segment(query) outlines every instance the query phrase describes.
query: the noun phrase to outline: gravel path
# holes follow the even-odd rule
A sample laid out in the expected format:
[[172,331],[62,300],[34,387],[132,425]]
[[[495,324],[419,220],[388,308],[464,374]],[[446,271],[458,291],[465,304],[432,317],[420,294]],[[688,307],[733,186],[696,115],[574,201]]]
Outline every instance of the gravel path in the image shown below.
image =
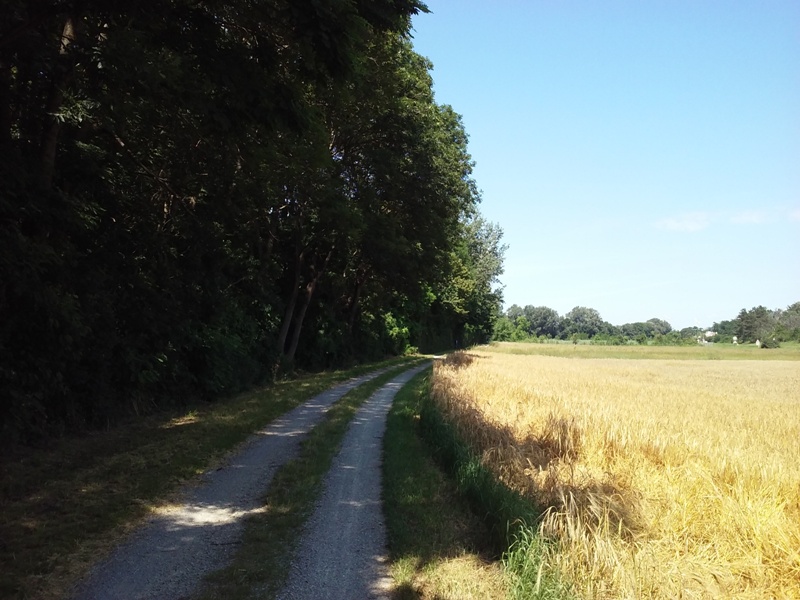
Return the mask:
[[340,600],[387,599],[391,590],[391,581],[388,571],[388,557],[381,499],[381,479],[382,445],[387,415],[395,395],[413,376],[428,367],[428,362],[403,373],[377,391],[357,412],[343,441],[342,447],[325,479],[323,493],[303,533],[286,587],[279,596],[280,600]]
[[73,600],[101,599],[105,600],[176,599],[188,596],[198,585],[205,574],[223,567],[231,558],[240,537],[244,516],[256,510],[277,468],[296,455],[303,436],[322,420],[331,404],[359,385],[381,374],[383,370],[368,374],[332,388],[290,411],[253,436],[224,466],[203,475],[199,484],[186,491],[183,503],[152,516],[146,524],[113,551],[109,557],[95,566],[86,579],[73,590]]

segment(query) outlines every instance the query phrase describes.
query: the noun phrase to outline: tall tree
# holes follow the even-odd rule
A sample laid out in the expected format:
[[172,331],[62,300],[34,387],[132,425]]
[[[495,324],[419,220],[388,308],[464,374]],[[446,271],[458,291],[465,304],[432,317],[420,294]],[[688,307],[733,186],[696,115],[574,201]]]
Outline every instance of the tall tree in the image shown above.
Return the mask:
[[[130,3],[91,1],[36,3],[11,1],[0,16],[0,257],[0,386],[9,401],[2,403],[3,434],[54,432],[65,424],[102,423],[118,412],[148,410],[160,403],[199,393],[214,397],[261,377],[280,351],[292,358],[302,343],[303,324],[335,259],[337,248],[352,248],[356,220],[336,158],[326,116],[335,99],[359,79],[376,39],[407,36],[410,16],[425,7],[414,0],[345,1],[183,2],[172,0]],[[464,207],[461,199],[432,194],[419,200],[449,205],[445,213],[423,213],[448,232]],[[416,147],[427,177],[449,149],[427,142]],[[424,139],[442,139],[450,133],[445,123]],[[445,255],[454,244],[445,233],[436,255]],[[352,106],[352,129],[358,129],[358,106]],[[404,181],[423,176],[407,167]],[[395,197],[413,192],[407,185],[396,190]],[[441,177],[436,192],[446,191]],[[372,126],[366,115],[359,126]]]
[[603,321],[598,311],[594,309],[578,306],[576,306],[564,316],[562,334],[566,336],[576,335],[590,338],[603,330]]
[[662,319],[655,318],[651,318],[646,322],[652,326],[652,330],[654,335],[656,334],[665,335],[672,331],[672,326],[666,321]]
[[489,222],[479,215],[465,223],[463,232],[464,240],[461,251],[457,253],[457,262],[462,270],[461,285],[458,293],[463,303],[462,314],[467,316],[456,320],[456,339],[465,344],[489,342],[495,322],[500,315],[502,303],[502,289],[499,284],[499,278],[503,271],[503,259],[507,246],[501,243],[503,232],[497,224]]
[[777,318],[780,331],[782,337],[782,341],[794,340],[795,341],[800,341],[800,302],[796,302],[789,306],[784,310],[780,312]]
[[524,308],[524,313],[530,323],[531,333],[537,336],[544,336],[550,338],[558,338],[561,332],[562,320],[556,311],[550,308],[543,306],[536,307],[529,305]]
[[775,315],[764,306],[758,306],[750,310],[742,309],[737,317],[737,335],[742,342],[754,342],[757,340],[764,340],[773,333],[777,323]]
[[524,314],[524,309],[517,304],[513,304],[506,310],[506,316],[513,321]]

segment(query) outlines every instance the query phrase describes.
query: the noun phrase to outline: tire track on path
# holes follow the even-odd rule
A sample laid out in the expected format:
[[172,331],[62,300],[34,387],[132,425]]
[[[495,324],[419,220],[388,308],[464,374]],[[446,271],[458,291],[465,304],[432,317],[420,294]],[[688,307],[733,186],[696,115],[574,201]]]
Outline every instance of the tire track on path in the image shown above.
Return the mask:
[[260,502],[278,468],[297,455],[301,441],[310,430],[322,421],[329,407],[351,390],[387,371],[383,369],[350,380],[327,390],[286,413],[255,434],[218,468],[202,475],[197,483],[188,487],[178,505],[153,515],[106,558],[95,565],[85,579],[72,590],[72,600],[147,600],[176,599],[188,596],[199,586],[205,574],[223,567],[231,558],[239,541],[244,517],[260,508]]
[[429,367],[431,363],[425,363],[403,373],[378,390],[357,412],[342,443],[342,447],[325,479],[322,494],[304,530],[286,586],[278,596],[280,600],[319,600],[387,599],[391,590],[386,543],[386,533],[381,500],[382,445],[387,416],[396,393],[415,375]]

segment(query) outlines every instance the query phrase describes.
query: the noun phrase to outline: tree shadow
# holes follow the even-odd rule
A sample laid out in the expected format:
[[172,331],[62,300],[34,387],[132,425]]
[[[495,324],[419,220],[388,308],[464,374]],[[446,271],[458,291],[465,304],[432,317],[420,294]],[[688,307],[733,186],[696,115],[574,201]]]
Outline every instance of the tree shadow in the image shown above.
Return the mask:
[[[488,561],[497,560],[513,541],[521,523],[549,539],[554,539],[564,534],[590,537],[599,530],[631,540],[642,532],[638,494],[609,478],[601,480],[570,476],[569,470],[583,454],[583,433],[575,420],[552,416],[542,434],[531,433],[521,440],[512,427],[487,421],[479,410],[467,402],[450,402],[450,407],[460,411],[458,429],[474,435],[477,447],[473,450],[456,434],[456,427],[444,419],[430,399],[423,400],[419,436],[424,438],[430,454],[443,477],[447,474],[449,496],[438,510],[444,512],[468,511],[472,519],[479,520],[479,527],[472,530],[478,552]],[[417,558],[413,568],[420,575],[431,565],[459,555],[462,532],[454,536],[457,540],[434,545],[422,539],[409,545],[403,556]],[[515,484],[503,474],[504,483],[483,464],[479,447],[484,455],[498,449],[511,450],[519,474],[527,469],[544,476]],[[417,593],[412,584],[405,584],[398,589],[395,599],[436,597]],[[416,501],[419,510],[424,510],[429,498],[420,496]],[[438,524],[424,524],[435,532]],[[547,479],[560,474],[564,479]]]
[[411,535],[406,536],[399,544],[394,539],[391,558],[394,563],[405,561],[405,567],[415,572],[414,581],[404,581],[394,587],[391,598],[395,600],[416,600],[420,598],[435,600],[446,597],[437,593],[434,586],[427,581],[429,572],[454,561],[463,560],[469,557],[471,563],[486,568],[499,561],[503,550],[495,544],[490,523],[475,511],[469,500],[459,494],[453,482],[432,462],[422,468],[435,468],[438,473],[435,489],[407,502],[403,510],[404,526],[408,528]]
[[482,356],[462,350],[458,350],[445,355],[441,360],[441,364],[452,368],[459,369],[465,368],[471,365],[476,360],[486,359],[487,357]]
[[[73,588],[72,598],[115,597],[186,597],[205,576],[229,563],[240,542],[247,520],[264,512],[263,497],[279,468],[298,455],[300,445],[310,431],[324,419],[330,406],[358,385],[375,376],[368,374],[329,388],[282,415],[252,435],[216,468],[208,470],[181,491],[173,503],[153,509],[143,525],[128,536],[93,567],[86,577]],[[198,423],[185,423],[181,427],[197,427]]]
[[159,510],[152,515],[143,526],[131,534],[91,569],[86,577],[75,585],[68,596],[74,600],[104,597],[156,597],[163,594],[172,597],[186,597],[194,590],[205,574],[230,560],[240,541],[242,529],[247,518],[261,510],[257,503],[248,501],[225,503],[204,502],[194,494],[186,502]]
[[[475,510],[469,499],[460,493],[454,481],[431,454],[431,450],[421,434],[418,414],[415,408],[402,406],[391,413],[384,455],[384,506],[392,561],[399,572],[410,573],[411,581],[399,580],[392,593],[393,600],[404,600],[422,598],[429,600],[441,597],[429,580],[430,572],[440,567],[453,567],[453,561],[465,560],[478,570],[478,578],[492,571],[491,565],[499,560],[503,549],[494,544],[490,523]],[[498,577],[499,570],[494,568],[494,577]],[[457,569],[469,569],[462,565],[457,565]]]
[[[452,431],[451,435],[458,437],[458,431],[473,432],[477,448],[470,449],[465,439],[457,439],[471,454],[482,454],[485,458],[493,452],[499,453],[508,471],[502,474],[506,486],[514,488],[521,501],[520,506],[526,504],[531,508],[518,516],[531,526],[540,526],[547,535],[559,535],[568,530],[575,532],[577,526],[588,535],[600,530],[614,532],[627,540],[634,539],[643,531],[640,494],[615,480],[612,474],[606,472],[602,479],[576,473],[576,467],[584,455],[584,432],[576,420],[550,414],[542,433],[530,433],[522,439],[513,427],[485,420],[481,411],[467,403],[450,403],[450,410],[458,410],[458,428],[447,422],[442,414],[438,415]],[[496,539],[508,533],[508,523],[497,523],[494,515],[488,514]],[[476,499],[478,511],[485,510],[480,505],[489,494],[480,493]],[[498,485],[498,473],[491,475]],[[473,457],[478,464],[482,462],[478,456]]]

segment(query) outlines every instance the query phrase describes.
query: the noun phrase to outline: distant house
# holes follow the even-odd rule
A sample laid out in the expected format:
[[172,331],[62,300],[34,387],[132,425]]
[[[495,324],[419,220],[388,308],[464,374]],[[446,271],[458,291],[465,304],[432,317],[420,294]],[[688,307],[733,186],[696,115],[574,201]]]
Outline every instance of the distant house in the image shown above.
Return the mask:
[[708,344],[711,339],[717,335],[717,333],[713,331],[706,331],[701,335],[697,335],[697,340],[698,344]]

